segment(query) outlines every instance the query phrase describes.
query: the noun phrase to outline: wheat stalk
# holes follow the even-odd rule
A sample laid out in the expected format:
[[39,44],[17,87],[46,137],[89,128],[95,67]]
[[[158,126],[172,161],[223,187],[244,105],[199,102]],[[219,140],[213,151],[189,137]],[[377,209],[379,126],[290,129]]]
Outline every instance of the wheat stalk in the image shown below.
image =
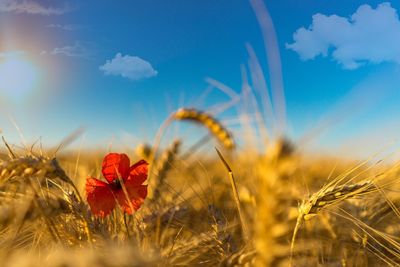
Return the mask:
[[158,199],[160,197],[160,193],[162,190],[167,175],[170,170],[173,163],[175,161],[182,143],[179,139],[173,142],[168,149],[163,152],[158,162],[157,162],[155,171],[157,179],[154,179],[153,182],[152,186],[153,190],[153,194],[152,198],[154,199]]

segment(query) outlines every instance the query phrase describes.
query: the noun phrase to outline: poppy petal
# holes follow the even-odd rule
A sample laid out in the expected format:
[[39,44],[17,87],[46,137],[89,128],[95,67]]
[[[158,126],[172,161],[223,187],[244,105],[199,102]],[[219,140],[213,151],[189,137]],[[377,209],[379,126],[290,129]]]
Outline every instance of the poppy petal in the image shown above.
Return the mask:
[[135,185],[137,186],[143,184],[143,182],[147,179],[148,175],[148,164],[145,160],[141,160],[139,161],[130,167],[130,172],[126,182],[127,183],[132,186]]
[[147,193],[147,185],[131,186],[129,186],[125,185],[128,195],[128,199],[126,196],[123,190],[118,191],[117,195],[117,199],[119,204],[123,211],[129,214],[132,214],[133,212],[138,210],[144,202],[145,197],[146,199]]
[[126,154],[110,153],[105,156],[105,157],[102,164],[102,172],[105,179],[110,183],[119,178],[117,177],[119,176],[124,180],[129,176],[130,168],[129,169],[130,164],[130,160]]
[[116,202],[114,195],[108,184],[97,179],[93,178],[88,178],[86,181],[86,188],[87,200],[89,204],[90,208],[92,212],[95,216],[104,217],[106,216],[115,208]]

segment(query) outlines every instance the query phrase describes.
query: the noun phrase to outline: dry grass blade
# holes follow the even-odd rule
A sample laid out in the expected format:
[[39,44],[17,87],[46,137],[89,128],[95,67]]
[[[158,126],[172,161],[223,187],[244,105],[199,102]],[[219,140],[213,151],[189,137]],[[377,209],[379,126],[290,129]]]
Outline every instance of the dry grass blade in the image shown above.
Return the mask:
[[4,143],[9,153],[10,158],[16,158],[16,156],[13,151],[9,145],[6,141],[3,135],[2,137],[3,143]]
[[232,188],[232,190],[235,201],[239,216],[242,228],[243,234],[243,236],[246,241],[249,239],[248,230],[247,224],[242,210],[238,192],[233,172],[228,164],[220,152],[217,148],[215,148],[218,155],[225,167],[228,171]]

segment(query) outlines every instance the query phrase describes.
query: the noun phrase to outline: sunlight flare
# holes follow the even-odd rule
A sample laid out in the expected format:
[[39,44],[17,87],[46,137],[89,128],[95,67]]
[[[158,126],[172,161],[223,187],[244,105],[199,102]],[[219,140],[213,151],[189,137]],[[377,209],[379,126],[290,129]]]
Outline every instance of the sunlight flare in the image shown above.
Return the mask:
[[38,83],[39,79],[38,71],[34,64],[24,57],[22,53],[10,53],[6,54],[0,54],[0,94],[12,99],[18,99],[22,98],[26,96],[34,90]]

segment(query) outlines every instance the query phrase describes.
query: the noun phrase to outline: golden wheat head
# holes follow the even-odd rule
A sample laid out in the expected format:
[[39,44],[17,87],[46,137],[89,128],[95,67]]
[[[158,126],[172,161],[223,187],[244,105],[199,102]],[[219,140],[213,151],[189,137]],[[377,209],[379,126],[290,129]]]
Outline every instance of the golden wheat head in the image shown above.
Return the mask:
[[221,143],[225,148],[230,149],[235,149],[235,144],[233,138],[230,132],[216,119],[211,115],[205,112],[196,109],[190,108],[181,108],[172,115],[175,120],[187,120],[192,121],[205,126]]

